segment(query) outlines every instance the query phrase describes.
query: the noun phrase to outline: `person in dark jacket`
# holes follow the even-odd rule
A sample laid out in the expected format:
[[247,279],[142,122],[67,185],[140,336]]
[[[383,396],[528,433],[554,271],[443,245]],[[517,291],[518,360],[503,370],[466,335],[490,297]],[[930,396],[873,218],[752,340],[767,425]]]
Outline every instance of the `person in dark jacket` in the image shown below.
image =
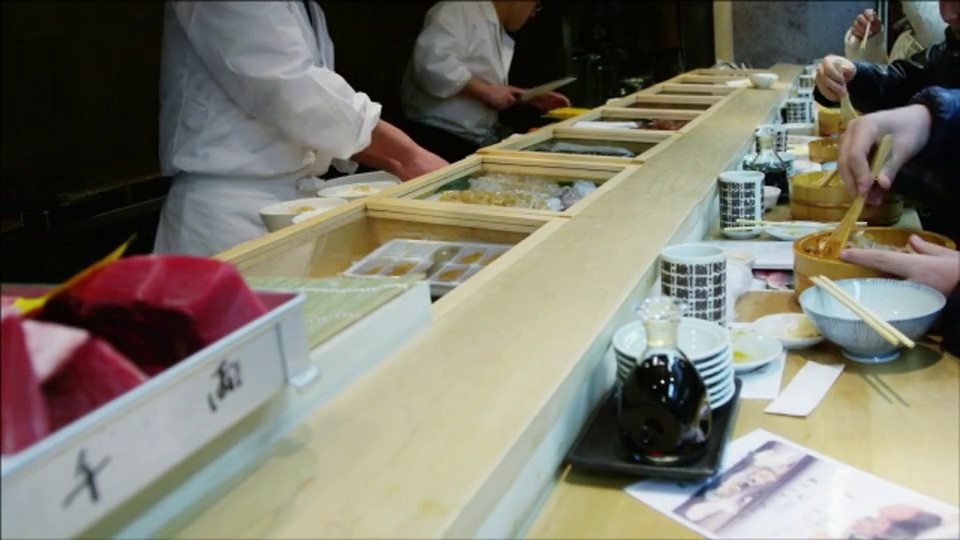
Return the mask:
[[[894,61],[889,64],[874,64],[863,62],[852,62],[840,56],[827,56],[817,70],[817,86],[814,97],[824,106],[835,107],[840,99],[849,92],[851,104],[863,114],[906,106],[913,96],[929,86],[960,88],[960,0],[940,0],[939,7],[941,16],[948,26],[945,30],[945,40],[907,59]],[[929,169],[909,163],[899,171],[900,178],[894,190],[916,206],[924,228],[939,231],[957,240],[960,235],[960,208],[955,182],[947,182],[942,174],[932,174]]]
[[843,96],[849,93],[851,103],[861,114],[905,106],[910,98],[928,86],[940,86],[950,88],[960,87],[960,0],[940,0],[940,15],[949,26],[944,30],[945,40],[907,59],[895,61],[889,64],[876,64],[865,62],[853,62],[838,55],[827,55],[817,69],[815,99],[821,104],[828,107],[836,107]]
[[[958,199],[956,184],[960,179],[960,160],[956,154],[960,146],[960,89],[929,87],[912,97],[907,106],[869,114],[851,122],[841,142],[838,170],[850,190],[876,198],[895,184],[911,181],[914,177],[899,174],[906,165],[940,178],[939,185],[954,185],[952,193],[943,193],[956,214]],[[948,296],[948,303],[941,318],[939,332],[944,338],[943,349],[960,357],[960,252],[931,244],[914,235],[909,242],[917,253],[904,253],[876,250],[849,249],[842,252],[841,259],[848,262],[877,269],[934,287]],[[894,138],[891,154],[877,178],[873,178],[868,163],[868,155],[873,145],[888,133]],[[949,235],[960,245],[960,237],[956,231],[936,231]]]

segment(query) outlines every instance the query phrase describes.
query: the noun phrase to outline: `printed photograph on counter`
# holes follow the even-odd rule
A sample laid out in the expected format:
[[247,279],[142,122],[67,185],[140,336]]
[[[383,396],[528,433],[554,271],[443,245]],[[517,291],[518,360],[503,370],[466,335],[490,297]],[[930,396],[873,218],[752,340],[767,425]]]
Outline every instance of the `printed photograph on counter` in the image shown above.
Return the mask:
[[724,471],[708,481],[695,484],[645,480],[628,487],[627,492],[635,498],[708,538],[727,539],[817,538],[826,539],[892,538],[903,539],[927,539],[956,538],[960,532],[960,512],[955,508],[844,464],[763,430],[757,430],[730,443],[724,462]]

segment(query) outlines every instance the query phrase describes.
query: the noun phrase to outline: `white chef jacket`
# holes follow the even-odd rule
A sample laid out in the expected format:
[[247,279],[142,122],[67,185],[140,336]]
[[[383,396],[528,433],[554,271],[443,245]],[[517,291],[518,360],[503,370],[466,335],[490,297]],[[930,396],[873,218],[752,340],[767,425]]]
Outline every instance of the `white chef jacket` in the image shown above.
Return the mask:
[[443,1],[436,4],[427,13],[423,28],[416,42],[401,84],[401,98],[406,118],[448,131],[478,144],[495,143],[494,129],[497,119],[497,112],[479,101],[458,95],[473,76],[493,84],[507,84],[509,71],[514,53],[514,42],[502,26],[492,3],[488,1]]
[[357,91],[332,70],[334,51],[322,10],[316,2],[308,2],[315,21],[312,26],[303,1],[174,1],[166,3],[161,69],[160,160],[163,174],[173,178],[173,185],[164,206],[155,252],[209,256],[266,233],[257,211],[265,205],[297,198],[296,181],[324,173],[334,160],[346,160],[368,146],[382,107]]
[[[944,40],[944,31],[947,26],[940,15],[939,2],[927,0],[909,0],[902,3],[903,11],[913,30],[913,34],[919,44],[925,49]],[[875,35],[868,38],[867,45],[862,51],[859,47],[861,41],[853,36],[849,28],[846,33],[844,40],[846,58],[853,60],[875,63],[887,63],[897,58],[888,58],[886,46],[887,41],[886,34],[888,25],[892,22],[885,21],[883,29]]]

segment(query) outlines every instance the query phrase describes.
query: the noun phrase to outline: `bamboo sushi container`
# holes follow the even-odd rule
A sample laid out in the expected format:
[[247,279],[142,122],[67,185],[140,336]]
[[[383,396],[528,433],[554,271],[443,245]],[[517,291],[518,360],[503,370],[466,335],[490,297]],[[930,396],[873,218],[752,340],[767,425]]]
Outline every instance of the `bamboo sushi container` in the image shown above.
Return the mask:
[[[844,185],[820,187],[812,185],[827,172],[821,171],[797,174],[790,179],[790,208],[792,218],[797,220],[827,222],[837,222],[841,220],[853,199]],[[888,194],[880,205],[865,207],[860,219],[873,226],[892,225],[901,218],[903,211],[903,199],[896,195]]]
[[839,157],[839,146],[840,140],[834,137],[815,140],[810,142],[808,146],[809,152],[809,160],[821,163],[836,161]]
[[845,131],[846,125],[843,119],[840,109],[835,109],[819,106],[818,123],[819,121],[819,134],[825,137],[836,136],[841,134]]
[[[797,240],[793,245],[794,257],[795,298],[799,299],[799,295],[814,284],[810,281],[811,276],[823,275],[835,280],[857,278],[894,277],[886,273],[834,259],[829,259],[813,254],[819,243],[830,235],[833,231],[824,231],[805,236]],[[915,234],[929,242],[955,249],[955,243],[943,235],[926,231],[918,231],[889,227],[866,227],[859,230],[869,235],[873,241],[879,244],[901,247],[907,246],[910,235]]]

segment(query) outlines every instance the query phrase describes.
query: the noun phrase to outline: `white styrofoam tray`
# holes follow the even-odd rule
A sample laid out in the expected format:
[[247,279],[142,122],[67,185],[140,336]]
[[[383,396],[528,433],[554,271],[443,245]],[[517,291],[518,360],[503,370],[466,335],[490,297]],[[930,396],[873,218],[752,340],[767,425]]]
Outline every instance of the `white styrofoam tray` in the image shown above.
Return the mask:
[[[304,294],[275,291],[255,291],[270,311],[127,393],[19,453],[2,461],[2,538],[56,538],[73,537],[115,509],[280,392],[287,383],[303,389],[319,380],[319,370],[310,364],[303,309],[305,301]],[[4,289],[11,294],[17,294],[14,287]]]

